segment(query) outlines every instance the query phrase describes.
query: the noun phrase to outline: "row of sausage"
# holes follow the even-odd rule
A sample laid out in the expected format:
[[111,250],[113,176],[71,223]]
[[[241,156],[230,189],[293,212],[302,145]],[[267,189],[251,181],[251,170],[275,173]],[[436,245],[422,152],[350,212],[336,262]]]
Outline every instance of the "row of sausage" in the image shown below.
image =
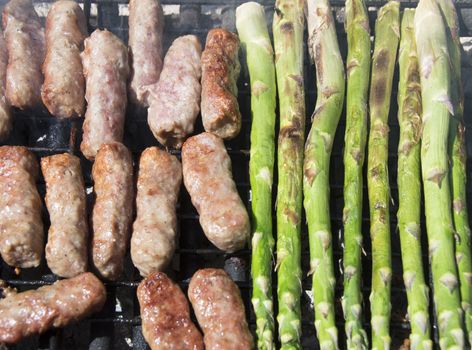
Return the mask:
[[[140,306],[143,336],[153,350],[198,350],[205,349],[248,350],[253,348],[253,339],[247,325],[245,310],[238,287],[224,271],[219,269],[201,269],[194,274],[189,284],[188,295],[198,322],[204,334],[204,338],[191,319],[189,305],[182,290],[163,272],[153,272],[140,283],[137,290],[137,296]],[[26,337],[44,332],[52,327],[63,327],[100,310],[106,301],[106,291],[102,282],[90,273],[83,273],[75,277],[59,281],[50,286],[45,286],[38,289],[17,294],[13,291],[4,299],[0,301],[0,343],[16,343]]]
[[129,48],[117,37],[109,31],[97,29],[88,37],[86,21],[83,11],[76,2],[69,0],[59,0],[53,4],[47,16],[45,32],[30,0],[11,0],[3,9],[3,25],[5,42],[0,34],[0,139],[6,137],[11,127],[10,105],[23,110],[38,110],[47,108],[51,114],[59,118],[79,117],[85,115],[81,150],[86,158],[93,160],[102,144],[122,141],[125,116],[128,101],[148,109],[148,123],[157,140],[167,147],[181,148],[183,142],[193,131],[195,121],[201,109],[204,129],[225,139],[232,138],[239,133],[241,126],[241,117],[238,106],[236,81],[239,75],[240,67],[238,58],[239,42],[238,36],[221,28],[209,31],[204,52],[196,35],[188,35],[177,38],[170,47],[164,60],[162,49],[164,21],[162,9],[158,0],[131,0],[129,4]]
[[[162,271],[172,259],[176,245],[177,233],[176,207],[182,179],[194,205],[198,211],[200,223],[207,238],[220,249],[227,252],[233,252],[244,247],[249,240],[250,224],[246,209],[237,191],[231,170],[231,162],[222,139],[212,133],[204,133],[186,139],[182,149],[182,165],[175,156],[156,147],[147,148],[140,156],[136,187],[133,180],[133,168],[132,157],[128,149],[122,144],[115,142],[102,145],[98,151],[92,170],[95,198],[90,219],[91,245],[89,241],[89,227],[87,215],[85,186],[79,158],[67,153],[43,157],[40,163],[46,186],[45,200],[51,222],[45,251],[46,261],[52,272],[61,277],[72,277],[88,270],[88,253],[90,249],[93,268],[103,279],[116,280],[121,274],[132,227],[131,242],[131,258],[143,277],[154,271]],[[1,146],[0,154],[0,252],[4,261],[11,266],[26,268],[38,266],[43,256],[44,234],[41,212],[42,204],[36,185],[39,169],[36,158],[27,148],[20,146]],[[136,190],[136,217],[132,225],[134,208],[135,186]]]

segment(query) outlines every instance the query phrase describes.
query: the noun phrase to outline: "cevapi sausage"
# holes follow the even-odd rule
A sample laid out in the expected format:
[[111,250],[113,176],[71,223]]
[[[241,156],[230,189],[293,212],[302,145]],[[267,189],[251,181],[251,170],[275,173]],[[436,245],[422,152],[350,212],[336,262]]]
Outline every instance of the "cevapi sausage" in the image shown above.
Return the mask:
[[0,31],[0,141],[5,140],[8,136],[11,130],[12,124],[12,117],[10,109],[10,105],[6,97],[6,74],[8,62],[8,57],[7,46],[5,41],[4,36],[2,31]]
[[85,48],[81,55],[86,81],[86,99],[88,103],[83,129],[83,139],[81,145],[81,151],[87,159],[93,160],[98,150],[102,144],[115,141],[122,142],[127,101],[126,84],[129,72],[128,59],[128,50],[121,40],[109,31],[96,29],[84,43]]
[[207,238],[218,248],[227,252],[233,252],[244,247],[249,240],[250,228],[249,218],[245,207],[237,191],[231,172],[231,161],[227,153],[222,139],[210,133],[202,133],[187,140],[184,144],[182,150],[182,156],[184,183],[191,197],[192,202],[200,216],[200,223]]
[[63,327],[84,318],[89,315],[100,310],[105,302],[106,298],[106,291],[104,285],[91,273],[84,273],[73,278],[61,280],[51,285],[41,287],[36,290],[32,290],[12,295],[0,301],[0,342],[15,343],[26,337],[44,332],[53,327]]
[[148,111],[148,122],[152,132],[158,141],[168,147],[181,148],[183,142],[189,134],[193,132],[194,124],[200,110],[200,103],[201,87],[200,83],[201,71],[201,46],[197,37],[193,35],[186,35],[176,39],[167,52],[159,81],[151,91],[150,104]]
[[85,106],[85,82],[80,54],[83,48],[83,42],[88,33],[85,15],[80,7],[75,1],[67,0],[59,0],[52,5],[48,13],[46,21],[46,56],[43,64],[44,82],[41,93],[43,102],[51,114],[59,118],[66,118],[83,115]]
[[43,76],[41,70],[41,66],[43,62],[45,53],[45,40],[44,31],[42,27],[38,16],[34,8],[31,0],[11,0],[5,7],[3,11],[3,28],[8,50],[8,63],[6,79],[6,94],[7,98],[12,105],[21,109],[42,109],[43,105],[41,99],[41,86],[43,82]]
[[143,280],[138,287],[137,292],[142,322],[142,329],[144,337],[152,350],[203,350],[203,340],[201,334],[191,320],[189,306],[185,296],[177,284],[176,284],[162,272],[154,272]]
[[190,282],[188,292],[189,299],[192,305],[199,324],[204,334],[205,349],[210,350],[224,349],[227,350],[251,350],[254,346],[253,339],[247,325],[244,305],[240,293],[239,289],[226,272],[220,269],[207,268],[197,271],[193,276]]
[[41,214],[42,202],[36,187],[36,179],[39,173],[39,167],[36,158],[26,147],[18,146],[1,146],[0,152],[0,252],[3,259],[8,265],[23,268],[38,267],[43,253],[44,235]]
[[136,205],[137,209],[137,216],[133,226],[133,231],[131,241],[131,257],[134,264],[139,270],[142,276],[148,276],[153,270],[161,271],[168,265],[172,258],[175,250],[177,229],[176,206],[182,178],[181,164],[176,157],[156,147],[150,147],[143,151],[139,164]]
[[159,79],[161,73],[163,61],[163,52],[162,47],[164,23],[164,18],[162,8],[159,0],[129,0],[129,43],[132,66],[131,78],[129,86],[129,96],[132,103],[145,107],[149,106],[148,96],[149,90]]
[[202,96],[201,105],[203,125],[207,132],[211,132],[224,139],[231,139],[238,135],[241,127],[241,116],[237,99],[237,81],[240,71],[240,65],[238,57],[239,43],[239,38],[233,33],[220,28],[210,30],[207,36],[205,49],[202,54]]
[[46,245],[46,257],[47,263],[52,272],[61,277],[73,277],[87,270],[87,249],[88,235],[85,187],[79,158],[69,154],[65,153],[42,158],[41,163],[42,172],[46,183],[46,201],[51,223],[48,234],[48,241]]
[[122,272],[124,260],[129,241],[133,210],[134,193],[133,172],[133,165],[131,153],[123,144],[116,142],[102,145],[97,154],[92,170],[92,174],[94,183],[95,201],[92,218],[93,226],[92,253],[93,264],[102,277],[111,280],[116,280]]

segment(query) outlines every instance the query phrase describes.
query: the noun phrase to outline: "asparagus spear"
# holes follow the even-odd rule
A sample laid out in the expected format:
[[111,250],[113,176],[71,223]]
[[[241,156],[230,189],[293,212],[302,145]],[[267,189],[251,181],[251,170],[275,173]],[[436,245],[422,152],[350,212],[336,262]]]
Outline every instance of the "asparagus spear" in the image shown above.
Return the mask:
[[362,215],[363,181],[362,169],[364,164],[367,133],[367,103],[369,83],[370,63],[370,34],[367,10],[363,0],[346,0],[346,27],[348,48],[347,67],[346,131],[345,136],[344,163],[345,170],[344,179],[344,208],[343,212],[344,234],[344,255],[343,259],[344,281],[344,292],[342,302],[345,320],[345,327],[347,342],[347,349],[354,349],[363,350],[368,348],[368,342],[367,335],[362,325],[361,260],[362,238]]
[[462,305],[465,315],[465,324],[470,345],[472,342],[472,270],[471,247],[471,234],[468,219],[466,193],[466,185],[467,179],[466,164],[465,129],[463,123],[463,105],[464,101],[462,89],[461,70],[461,48],[457,15],[453,1],[449,0],[437,0],[445,21],[446,27],[448,47],[451,63],[451,98],[453,106],[454,114],[450,119],[449,130],[449,154],[451,158],[450,181],[452,197],[453,220],[458,239],[456,239],[456,258],[459,276]]
[[305,120],[304,88],[303,77],[303,58],[304,0],[276,0],[273,25],[276,71],[279,99],[280,121],[280,129],[278,143],[278,179],[277,202],[277,241],[278,309],[279,335],[282,349],[300,349],[301,319],[300,301],[301,287],[301,262],[300,229],[302,202],[303,151]]
[[464,345],[464,337],[457,270],[454,255],[454,237],[449,180],[447,147],[448,143],[449,120],[453,110],[450,87],[451,82],[450,61],[447,44],[446,30],[440,10],[435,0],[421,0],[416,10],[414,22],[415,33],[419,63],[422,94],[423,116],[423,126],[421,152],[422,174],[425,199],[426,222],[429,246],[430,262],[433,278],[433,287],[435,306],[439,327],[440,345],[442,349],[462,349]]
[[343,105],[345,83],[343,62],[339,50],[335,27],[330,6],[328,0],[307,0],[307,17],[310,55],[316,66],[318,96],[314,112],[312,116],[312,126],[305,147],[304,170],[304,204],[308,222],[310,255],[310,274],[314,274],[312,287],[314,300],[315,318],[315,325],[321,349],[338,349],[337,329],[335,323],[334,300],[334,292],[335,282],[332,252],[332,239],[329,208],[329,165],[333,141]]
[[372,244],[372,289],[370,297],[371,306],[372,344],[372,349],[388,349],[391,341],[389,330],[391,307],[390,297],[392,272],[391,267],[391,253],[389,209],[390,194],[388,172],[388,118],[394,69],[399,38],[399,2],[391,1],[382,7],[379,11],[375,26],[375,39],[369,103],[370,103],[370,131],[368,143],[368,164],[367,173],[370,214],[370,232]]
[[272,292],[272,260],[274,241],[272,233],[272,188],[274,161],[274,153],[276,92],[275,71],[272,46],[269,36],[263,6],[253,2],[248,2],[236,8],[236,25],[242,45],[246,52],[247,62],[251,86],[251,104],[252,120],[250,162],[249,166],[252,197],[253,234],[252,243],[252,267],[253,289],[252,302],[256,317],[258,349],[270,350],[274,348],[274,322]]
[[422,263],[420,232],[421,198],[420,138],[421,134],[421,89],[413,23],[415,9],[405,9],[403,15],[401,26],[401,37],[399,55],[400,77],[398,92],[398,118],[400,129],[400,137],[398,151],[398,166],[397,177],[399,197],[398,226],[400,235],[403,269],[403,277],[408,299],[408,311],[411,327],[410,341],[412,349],[432,349],[432,343],[430,339],[429,304],[429,291],[425,281]]

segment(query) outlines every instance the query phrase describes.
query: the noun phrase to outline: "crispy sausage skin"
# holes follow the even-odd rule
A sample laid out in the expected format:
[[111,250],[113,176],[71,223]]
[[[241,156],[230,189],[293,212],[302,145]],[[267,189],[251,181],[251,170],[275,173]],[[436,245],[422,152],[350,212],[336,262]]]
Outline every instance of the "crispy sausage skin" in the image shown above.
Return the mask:
[[43,82],[43,76],[41,70],[41,66],[43,62],[45,53],[45,40],[44,31],[41,25],[38,15],[35,11],[31,0],[12,0],[4,7],[3,14],[3,28],[8,50],[8,64],[6,76],[6,94],[7,98],[12,105],[21,109],[42,109],[43,105],[41,99],[41,86]]
[[80,7],[75,1],[67,0],[59,0],[53,4],[47,16],[46,23],[46,56],[43,65],[44,82],[41,93],[43,102],[51,114],[59,118],[66,118],[83,115],[85,106],[85,82],[80,54],[83,48],[83,42],[88,33],[85,15]]
[[177,284],[176,284],[165,274],[161,272],[153,272],[140,283],[137,290],[137,295],[140,307],[143,335],[152,350],[203,350],[203,340],[201,334],[191,320],[189,306],[185,296]]
[[248,350],[253,349],[254,345],[252,336],[247,325],[244,305],[238,287],[224,270],[209,268],[197,271],[193,276],[190,282],[188,292],[189,299],[192,305],[199,324],[203,331],[204,337],[205,349],[210,350],[222,349],[229,350]]
[[53,284],[10,296],[0,301],[0,342],[15,343],[30,335],[42,333],[53,327],[63,327],[79,320],[101,309],[106,300],[106,291],[104,285],[91,273],[84,273],[73,278],[60,280]]
[[126,83],[129,75],[128,52],[126,47],[121,40],[109,31],[96,29],[84,43],[85,48],[81,55],[86,81],[86,99],[88,103],[83,129],[83,139],[81,145],[81,151],[87,159],[93,160],[98,150],[102,144],[115,141],[122,142],[124,125],[127,102]]
[[94,183],[95,201],[92,218],[93,226],[92,253],[93,264],[102,277],[111,280],[115,280],[122,274],[124,259],[129,241],[133,210],[134,195],[133,168],[131,153],[123,144],[116,142],[102,145],[97,154],[92,170],[92,174]]
[[133,231],[131,241],[131,257],[134,264],[139,270],[142,276],[147,276],[154,270],[161,271],[168,265],[172,258],[175,250],[177,229],[176,206],[182,178],[181,164],[176,157],[156,147],[150,147],[143,151],[140,159],[137,186],[137,196],[136,200],[137,216],[133,226]]
[[51,224],[48,234],[48,241],[46,245],[46,257],[47,263],[52,272],[61,277],[73,277],[87,270],[87,249],[88,235],[85,187],[79,158],[69,154],[65,153],[42,158],[41,163],[42,172],[46,183],[46,195],[45,200],[49,213]]
[[11,130],[12,124],[12,117],[10,109],[10,105],[6,97],[6,74],[8,62],[8,55],[6,42],[2,31],[0,31],[0,141],[5,140],[8,136]]
[[35,267],[39,265],[43,253],[44,235],[41,214],[42,202],[36,187],[36,179],[39,173],[39,167],[36,158],[27,148],[20,146],[1,146],[0,152],[0,252],[4,261],[11,266],[24,268]]
[[148,111],[148,122],[151,130],[158,141],[168,147],[181,148],[183,142],[189,134],[193,132],[194,124],[200,110],[200,103],[201,87],[200,83],[201,71],[201,46],[198,38],[193,35],[187,35],[178,38],[173,42],[166,55],[162,72],[159,81],[152,90],[150,98],[150,107]]
[[164,23],[164,18],[162,8],[159,0],[129,0],[129,43],[131,60],[132,64],[131,78],[129,86],[129,96],[132,103],[145,107],[149,106],[148,96],[150,87],[158,81],[161,73],[163,62],[163,51],[162,47]]
[[206,45],[202,55],[202,96],[201,105],[203,125],[207,132],[211,132],[224,139],[231,139],[238,135],[241,127],[241,116],[237,99],[237,81],[240,71],[240,65],[238,57],[239,43],[239,38],[234,34],[224,29],[217,28],[209,31],[206,41]]
[[249,239],[250,223],[246,209],[237,191],[231,172],[231,161],[227,153],[222,139],[210,133],[202,133],[187,140],[184,144],[182,150],[182,156],[184,183],[191,197],[192,202],[200,216],[200,223],[207,238],[218,248],[227,252],[233,252],[244,247]]

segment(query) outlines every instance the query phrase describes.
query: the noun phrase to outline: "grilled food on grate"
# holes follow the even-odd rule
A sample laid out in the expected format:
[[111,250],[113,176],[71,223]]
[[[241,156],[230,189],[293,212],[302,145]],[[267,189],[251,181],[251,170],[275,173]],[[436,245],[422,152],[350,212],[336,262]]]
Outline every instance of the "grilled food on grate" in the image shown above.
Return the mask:
[[167,147],[181,148],[183,141],[193,132],[195,122],[200,110],[200,103],[201,87],[200,83],[201,73],[201,46],[198,38],[193,35],[188,35],[177,38],[167,52],[159,81],[151,90],[150,99],[150,107],[148,111],[148,123],[151,130],[158,141]]
[[152,350],[203,350],[203,341],[202,336],[190,318],[190,313],[188,301],[178,285],[173,282],[167,275],[161,272],[153,272],[140,283],[137,290],[137,296],[139,301],[141,314],[143,334],[145,338]]

